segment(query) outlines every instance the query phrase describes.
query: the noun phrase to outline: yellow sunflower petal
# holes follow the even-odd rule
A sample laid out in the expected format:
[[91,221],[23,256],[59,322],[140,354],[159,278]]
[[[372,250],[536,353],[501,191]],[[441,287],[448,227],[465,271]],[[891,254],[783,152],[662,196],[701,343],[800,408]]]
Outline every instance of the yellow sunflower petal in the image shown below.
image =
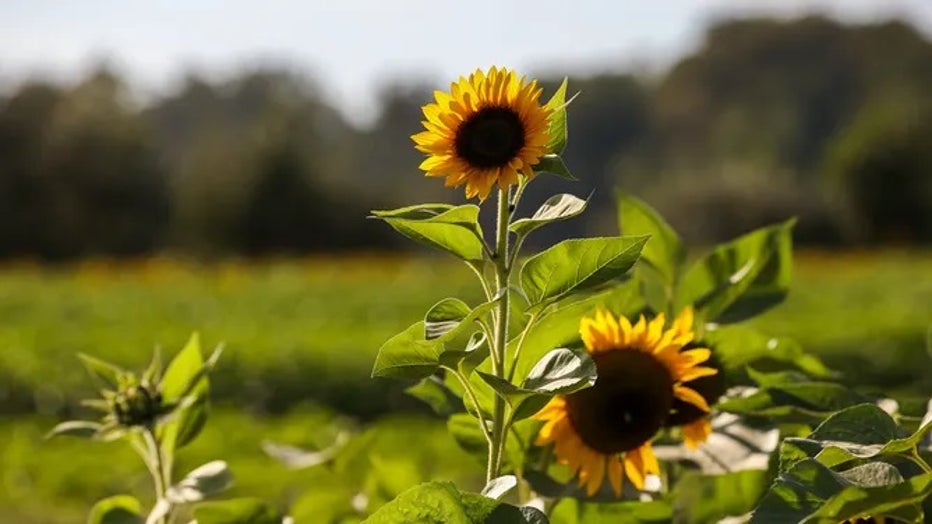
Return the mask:
[[695,366],[684,370],[679,373],[679,379],[683,382],[688,382],[704,376],[710,376],[718,374],[718,370],[714,368],[702,366]]
[[711,410],[705,399],[696,391],[688,387],[681,385],[674,385],[674,396],[688,403],[692,404],[703,411],[707,412]]
[[685,444],[688,448],[695,450],[703,443],[706,442],[712,431],[711,424],[707,418],[702,418],[689,424],[682,426],[682,430]]
[[623,470],[623,462],[617,457],[613,456],[608,459],[608,472],[607,472],[612,489],[616,496],[620,497],[622,492]]
[[592,496],[598,492],[604,480],[606,461],[605,456],[593,450],[589,452],[589,456],[586,466],[586,489],[587,495]]
[[625,453],[624,459],[625,473],[627,477],[638,491],[643,489],[647,474],[645,461],[640,450],[645,446],[641,446]]

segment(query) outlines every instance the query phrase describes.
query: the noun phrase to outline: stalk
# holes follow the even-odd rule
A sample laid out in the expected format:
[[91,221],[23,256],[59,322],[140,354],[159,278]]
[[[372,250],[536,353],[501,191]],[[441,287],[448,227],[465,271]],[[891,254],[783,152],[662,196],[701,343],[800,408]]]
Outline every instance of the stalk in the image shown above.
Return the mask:
[[[509,244],[508,227],[510,218],[509,191],[505,189],[499,189],[496,227],[495,276],[495,286],[498,302],[494,317],[494,337],[492,352],[493,375],[505,379],[506,346],[508,337],[509,294],[508,290],[510,273],[509,260]],[[506,437],[505,402],[497,393],[494,397],[494,408],[492,420],[492,427],[487,468],[487,482],[500,475],[503,451]]]
[[[158,441],[152,429],[147,426],[143,432],[149,457],[148,463],[152,466],[150,470],[153,479],[156,495],[156,503],[165,499],[169,481],[168,476],[169,464],[165,461]],[[164,524],[169,521],[170,513],[169,514],[157,520],[155,524]]]

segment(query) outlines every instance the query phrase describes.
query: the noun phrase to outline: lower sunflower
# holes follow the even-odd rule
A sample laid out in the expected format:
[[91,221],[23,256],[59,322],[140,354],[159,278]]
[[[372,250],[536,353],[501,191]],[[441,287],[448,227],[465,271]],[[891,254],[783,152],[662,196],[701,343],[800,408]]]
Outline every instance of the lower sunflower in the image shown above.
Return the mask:
[[635,488],[642,489],[648,476],[659,474],[659,466],[651,446],[651,440],[666,423],[676,401],[683,402],[704,412],[710,411],[703,395],[683,383],[718,373],[716,369],[699,365],[711,356],[707,348],[684,349],[693,339],[693,332],[683,327],[692,324],[691,311],[688,320],[681,314],[670,329],[664,329],[666,319],[662,313],[649,322],[642,316],[633,326],[625,317],[599,310],[593,318],[583,318],[580,327],[581,337],[597,368],[598,377],[594,386],[569,395],[554,397],[534,418],[545,422],[537,437],[536,445],[553,444],[556,458],[578,475],[579,483],[591,497],[597,492],[607,477],[615,494],[621,495],[623,477],[627,477]]

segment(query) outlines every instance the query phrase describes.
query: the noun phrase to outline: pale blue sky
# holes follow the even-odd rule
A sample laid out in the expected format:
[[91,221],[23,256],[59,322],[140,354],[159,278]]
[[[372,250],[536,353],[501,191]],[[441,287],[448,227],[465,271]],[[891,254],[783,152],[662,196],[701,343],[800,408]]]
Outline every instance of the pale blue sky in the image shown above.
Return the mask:
[[528,1],[482,0],[462,1],[422,0],[223,0],[149,1],[125,0],[0,0],[0,78],[8,84],[33,74],[73,80],[94,63],[107,58],[142,91],[159,92],[171,86],[187,68],[224,74],[246,65],[266,60],[309,72],[321,81],[327,97],[356,121],[363,122],[372,114],[377,86],[407,73],[443,85],[455,76],[495,63],[534,72],[547,71],[564,74],[649,67],[657,70],[696,46],[708,21],[736,12],[791,16],[817,11],[854,21],[870,21],[897,16],[909,18],[927,34],[932,34],[932,0],[550,0]]

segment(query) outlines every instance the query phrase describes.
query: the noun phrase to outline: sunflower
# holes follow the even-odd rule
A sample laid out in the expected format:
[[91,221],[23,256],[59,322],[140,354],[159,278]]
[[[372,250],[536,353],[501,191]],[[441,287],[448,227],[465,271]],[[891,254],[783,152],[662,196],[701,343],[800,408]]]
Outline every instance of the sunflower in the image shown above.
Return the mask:
[[698,365],[709,358],[711,352],[706,348],[683,349],[693,338],[692,332],[673,327],[664,330],[665,319],[662,313],[648,323],[643,316],[633,325],[624,316],[616,317],[609,312],[598,311],[593,318],[583,318],[580,325],[581,338],[597,367],[598,379],[592,387],[564,396],[554,397],[534,418],[545,422],[534,443],[541,446],[553,443],[556,458],[577,474],[580,486],[585,486],[587,494],[594,496],[607,476],[615,495],[621,496],[623,474],[638,490],[643,489],[647,475],[659,473],[659,467],[650,442],[669,416],[675,400],[681,400],[707,412],[710,407],[701,395],[683,383],[704,376],[715,374],[715,369]]
[[445,186],[458,187],[465,184],[467,198],[478,197],[486,200],[496,182],[502,190],[519,183],[519,173],[529,178],[534,176],[533,168],[548,151],[550,109],[541,105],[539,99],[542,92],[536,80],[529,83],[513,71],[502,68],[491,67],[487,73],[477,70],[467,78],[463,77],[451,84],[450,93],[435,91],[436,102],[425,105],[422,110],[427,120],[422,122],[426,130],[412,136],[418,150],[429,155],[420,166],[428,177],[446,177]]

